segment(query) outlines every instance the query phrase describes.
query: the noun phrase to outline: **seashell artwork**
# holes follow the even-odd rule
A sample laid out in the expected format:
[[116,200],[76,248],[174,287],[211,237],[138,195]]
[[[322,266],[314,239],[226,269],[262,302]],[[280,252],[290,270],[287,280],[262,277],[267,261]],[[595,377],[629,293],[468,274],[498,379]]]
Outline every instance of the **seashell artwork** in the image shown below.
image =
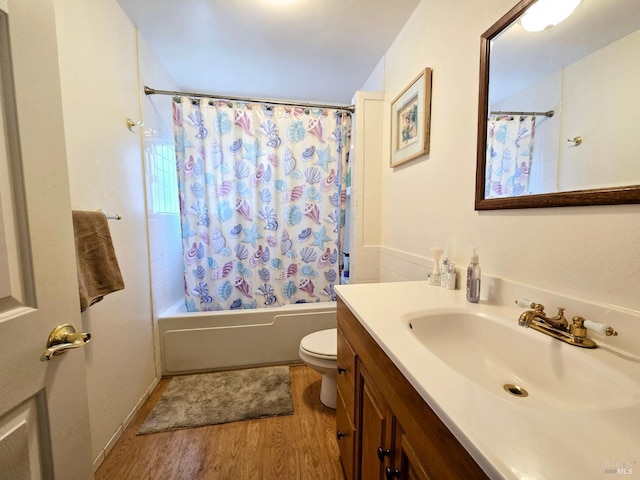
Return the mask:
[[312,185],[321,181],[321,175],[319,170],[315,167],[313,167],[305,169],[305,176],[307,183],[311,184]]
[[261,133],[269,137],[276,135],[277,137],[278,133],[278,128],[274,122],[270,119],[269,119],[264,122],[261,125],[260,129]]
[[205,251],[204,245],[201,241],[198,246],[198,248],[196,252],[196,261],[199,263],[202,259],[204,257]]
[[282,269],[284,265],[283,264],[282,260],[278,258],[275,258],[271,260],[271,267],[274,269],[278,270]]
[[276,191],[281,192],[283,192],[287,190],[287,185],[285,181],[281,179],[277,179],[274,184]]
[[253,273],[251,269],[246,267],[242,262],[238,262],[236,266],[236,270],[241,276],[245,277],[249,277],[253,275]]
[[265,188],[259,192],[259,196],[262,201],[266,203],[270,203],[272,199],[272,195],[269,189]]
[[315,294],[315,285],[312,280],[305,278],[300,280],[299,287],[300,290],[304,291],[309,294],[309,296],[313,297],[317,296]]
[[287,147],[285,150],[284,158],[283,162],[283,166],[285,174],[288,175],[295,169],[296,165],[296,161],[291,150]]
[[331,251],[328,247],[318,260],[317,264],[319,268],[323,268],[327,266],[329,263],[331,256]]
[[214,252],[218,253],[224,248],[226,244],[226,240],[219,228],[214,226],[211,230],[211,235],[210,239],[212,248],[213,248]]
[[330,301],[335,301],[336,299],[336,295],[334,289],[334,285],[328,285],[322,290],[321,294],[328,296]]
[[278,244],[277,238],[274,236],[272,235],[270,235],[266,237],[267,244],[271,247],[276,247]]
[[251,215],[251,207],[249,203],[245,200],[243,199],[237,199],[236,202],[235,210],[243,216],[246,220],[250,221],[252,220]]
[[234,156],[241,151],[242,147],[242,140],[243,139],[239,138],[232,142],[232,143],[228,148],[228,152],[232,155]]
[[315,250],[313,248],[309,247],[304,247],[300,252],[301,260],[306,263],[310,263],[314,262],[317,258],[317,254]]
[[301,120],[296,120],[291,123],[288,129],[287,135],[290,141],[294,144],[300,142],[305,138],[306,132],[303,124]]
[[280,247],[282,254],[285,254],[292,249],[292,242],[289,237],[288,232],[284,229],[281,236]]
[[239,197],[245,198],[249,198],[253,196],[253,189],[245,184],[244,181],[239,181],[236,185],[236,192]]
[[234,249],[236,256],[239,260],[243,260],[248,258],[249,254],[248,249],[242,244],[236,244],[234,248]]
[[305,203],[304,215],[312,219],[315,223],[319,225],[321,224],[320,219],[320,211],[318,206],[314,203]]
[[337,273],[335,270],[331,269],[332,270],[329,270],[324,273],[326,280],[333,283],[337,278]]
[[192,271],[193,276],[197,279],[204,279],[206,272],[204,268],[200,264],[197,268]]
[[194,196],[200,198],[204,196],[205,192],[204,188],[198,181],[190,186],[191,191]]
[[193,173],[195,177],[199,177],[202,173],[203,169],[203,161],[201,157],[198,157],[194,164]]
[[265,247],[262,257],[262,263],[266,265],[268,263],[271,256],[269,246]]
[[270,273],[268,269],[267,268],[263,268],[259,270],[258,273],[261,279],[266,282],[270,280]]
[[212,280],[216,280],[227,277],[232,270],[233,268],[233,262],[232,261],[225,263],[225,264],[222,269],[217,270],[211,274],[211,278]]
[[330,196],[330,202],[332,206],[336,207],[340,207],[341,203],[340,198],[340,196],[338,192],[336,192]]
[[211,155],[213,166],[216,169],[220,168],[223,165],[224,157],[222,149],[219,143],[214,138],[212,145],[212,155]]
[[252,267],[255,267],[261,262],[263,254],[263,249],[262,245],[259,245],[257,250],[254,254],[250,259],[249,262]]
[[235,110],[235,117],[234,124],[240,127],[246,134],[250,136],[254,136],[252,132],[252,120],[247,110]]
[[314,202],[318,202],[322,201],[322,195],[318,190],[316,187],[310,186],[306,189],[305,193],[305,197],[310,201]]
[[265,169],[264,164],[260,163],[255,173],[251,178],[251,185],[255,187],[259,185],[263,178],[265,173]]
[[224,197],[228,195],[231,191],[233,187],[233,185],[231,181],[227,180],[222,182],[218,185],[216,185],[214,192],[215,196],[218,197]]
[[334,169],[332,168],[329,173],[328,175],[323,181],[320,186],[321,190],[325,192],[330,190],[334,188],[334,181],[336,177],[336,174]]
[[223,302],[227,300],[231,295],[232,291],[232,287],[230,281],[226,280],[220,284],[216,289],[216,293],[219,299]]
[[291,264],[280,274],[279,278],[281,279],[285,279],[294,276],[297,272],[298,269],[297,264]]
[[279,157],[274,153],[270,154],[269,153],[268,159],[270,163],[273,167],[278,167],[279,163]]
[[184,256],[185,260],[185,264],[190,265],[196,262],[197,249],[197,245],[194,241],[191,248],[186,251]]
[[243,161],[239,161],[234,164],[234,170],[236,178],[240,179],[248,177],[250,174],[250,170],[246,163]]
[[338,253],[337,249],[334,248],[329,258],[329,262],[331,265],[335,265],[337,263],[338,259]]
[[219,200],[217,206],[217,210],[216,214],[220,222],[224,222],[230,219],[233,214],[233,211],[228,201],[226,200]]
[[207,263],[210,269],[214,269],[217,268],[217,264],[215,260],[211,257],[207,257]]
[[222,136],[230,132],[233,125],[226,111],[219,111],[216,116],[216,118],[214,121],[214,127],[218,135]]
[[210,244],[210,240],[209,235],[207,231],[204,231],[199,234],[199,238],[206,244],[208,245]]
[[243,308],[243,305],[241,300],[240,299],[236,299],[231,303],[230,308],[232,310],[234,310]]
[[292,201],[296,201],[302,197],[305,188],[301,185],[299,185],[284,193],[281,198],[281,203],[284,203]]
[[302,267],[301,271],[301,275],[311,278],[315,278],[319,276],[318,272],[316,270],[315,271],[311,265],[306,265]]
[[319,119],[311,119],[308,123],[307,131],[317,137],[321,143],[325,143],[324,138],[324,127],[322,123]]
[[241,224],[236,224],[231,230],[229,233],[229,236],[233,238],[238,238],[242,232],[242,228]]
[[273,172],[272,169],[271,165],[268,165],[266,169],[265,170],[262,180],[265,185],[269,184],[269,183],[271,180]]
[[295,294],[297,290],[297,288],[294,282],[290,280],[286,282],[285,282],[282,287],[283,295],[287,300],[290,300]]
[[311,146],[306,148],[305,149],[301,155],[301,159],[306,162],[311,160],[313,157],[315,153],[315,146]]
[[311,228],[306,228],[301,231],[297,237],[297,240],[302,243],[308,240],[310,237],[312,233]]
[[251,286],[249,282],[244,278],[242,277],[236,277],[235,284],[234,286],[246,297],[250,298],[254,298],[251,294]]
[[284,216],[285,220],[289,226],[293,226],[297,225],[302,221],[303,215],[300,209],[295,205],[291,205],[293,206],[288,207],[286,211]]

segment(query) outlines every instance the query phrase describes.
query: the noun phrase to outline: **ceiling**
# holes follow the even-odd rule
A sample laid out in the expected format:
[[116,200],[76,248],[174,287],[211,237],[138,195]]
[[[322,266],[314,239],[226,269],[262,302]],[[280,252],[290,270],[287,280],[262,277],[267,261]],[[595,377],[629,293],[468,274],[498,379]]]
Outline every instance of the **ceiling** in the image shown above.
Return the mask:
[[[117,0],[172,76],[180,90],[221,95],[293,100],[328,103],[350,103],[353,95],[365,82],[421,0],[152,0]],[[173,89],[165,85],[148,85],[156,89]]]

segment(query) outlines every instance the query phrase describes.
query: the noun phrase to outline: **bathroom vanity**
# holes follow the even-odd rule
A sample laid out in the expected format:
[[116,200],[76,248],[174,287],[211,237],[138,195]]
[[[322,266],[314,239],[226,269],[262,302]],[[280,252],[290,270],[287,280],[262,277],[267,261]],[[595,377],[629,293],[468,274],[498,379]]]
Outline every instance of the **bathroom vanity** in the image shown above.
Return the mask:
[[338,299],[338,379],[337,434],[342,463],[346,479],[391,479],[395,478],[421,480],[436,479],[487,479],[486,475],[410,384],[380,347],[367,332],[343,301]]
[[589,349],[568,345],[536,331],[518,326],[518,316],[524,311],[511,303],[484,300],[477,304],[466,303],[464,292],[428,286],[426,281],[338,286],[337,437],[345,480],[372,479],[483,479],[560,478],[564,479],[609,478],[613,472],[639,476],[637,463],[640,459],[640,369],[636,338],[640,332],[639,312],[583,304],[574,299],[558,299],[556,294],[531,289],[502,291],[505,297],[530,293],[549,305],[565,305],[571,316],[581,314],[613,324],[622,335],[615,338],[593,336],[601,348]]

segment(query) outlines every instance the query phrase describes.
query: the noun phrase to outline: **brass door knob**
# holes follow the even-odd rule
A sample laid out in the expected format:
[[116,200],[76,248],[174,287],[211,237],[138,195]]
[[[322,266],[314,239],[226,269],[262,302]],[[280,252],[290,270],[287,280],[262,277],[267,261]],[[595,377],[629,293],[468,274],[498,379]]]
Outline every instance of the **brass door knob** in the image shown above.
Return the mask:
[[64,353],[69,349],[81,347],[85,345],[90,340],[91,336],[89,333],[76,332],[75,328],[69,324],[58,325],[51,333],[46,344],[47,347],[43,353],[40,360],[43,361],[47,361],[51,359],[53,355],[58,355]]

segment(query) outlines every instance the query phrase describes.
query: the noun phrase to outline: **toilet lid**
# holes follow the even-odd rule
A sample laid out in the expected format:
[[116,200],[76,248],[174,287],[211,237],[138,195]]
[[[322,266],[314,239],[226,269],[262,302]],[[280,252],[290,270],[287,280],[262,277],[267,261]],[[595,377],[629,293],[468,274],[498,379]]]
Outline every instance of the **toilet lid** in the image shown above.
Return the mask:
[[303,338],[300,343],[300,347],[304,350],[312,354],[329,357],[337,357],[337,329],[333,328],[312,333]]

